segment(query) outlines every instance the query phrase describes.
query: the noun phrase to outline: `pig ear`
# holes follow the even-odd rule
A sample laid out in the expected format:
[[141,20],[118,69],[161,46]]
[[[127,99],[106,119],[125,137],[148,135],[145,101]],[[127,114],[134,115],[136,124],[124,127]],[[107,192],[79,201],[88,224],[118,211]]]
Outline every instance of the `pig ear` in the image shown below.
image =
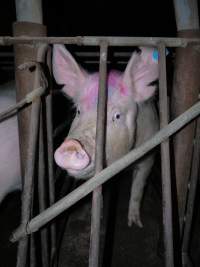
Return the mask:
[[123,82],[129,90],[132,90],[133,97],[136,102],[141,102],[146,100],[150,98],[154,94],[156,87],[152,82],[158,79],[158,53],[156,49],[144,47],[140,47],[141,51],[140,53],[134,53],[131,58],[126,68],[123,78]]
[[64,45],[60,45],[56,44],[53,48],[53,72],[55,79],[58,84],[64,85],[63,89],[64,93],[73,98],[76,96],[81,85],[85,82],[86,78],[87,75],[85,71],[83,71],[72,56],[67,50]]

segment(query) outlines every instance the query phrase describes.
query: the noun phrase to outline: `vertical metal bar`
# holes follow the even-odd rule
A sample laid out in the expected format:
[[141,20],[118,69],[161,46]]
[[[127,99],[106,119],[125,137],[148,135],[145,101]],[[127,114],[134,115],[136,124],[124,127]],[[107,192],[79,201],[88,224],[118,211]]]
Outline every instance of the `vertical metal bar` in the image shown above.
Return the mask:
[[[51,77],[49,77],[49,86],[50,90],[49,94],[46,98],[46,115],[47,127],[47,131],[48,161],[48,166],[49,186],[49,201],[50,206],[54,204],[55,202],[55,182],[54,178],[53,161],[53,126],[52,122],[53,118],[52,113],[52,84]],[[52,222],[50,226],[51,236],[51,253],[50,258],[51,266],[53,266],[56,249],[56,226],[54,222]],[[50,75],[52,73],[51,68],[52,64],[51,63],[51,50],[49,47],[47,54],[47,63],[49,70]]]
[[185,221],[185,225],[183,234],[182,251],[182,258],[183,266],[192,266],[191,261],[188,254],[189,254],[189,246],[191,230],[193,216],[195,199],[198,180],[198,176],[200,164],[200,119],[197,119],[196,132],[195,138],[193,144],[193,155],[191,173],[189,188],[188,200],[187,205]]
[[[33,178],[34,174],[35,158],[36,148],[38,136],[39,119],[40,103],[40,99],[37,99],[32,105],[31,113],[30,130],[29,144],[28,147],[27,158],[25,171],[25,175],[23,191],[22,196],[22,210],[21,225],[26,226],[30,218],[31,204],[32,196]],[[29,237],[25,237],[19,242],[18,251],[17,263],[17,267],[25,267],[27,259],[28,241]]]
[[[41,108],[40,116],[40,120],[39,139],[39,151],[38,170],[38,191],[39,207],[39,211],[41,212],[47,208],[46,197],[45,197],[48,191],[49,190],[45,190],[46,186],[45,179],[45,167],[44,148],[44,142],[43,123],[43,111]],[[41,236],[41,250],[42,266],[44,267],[48,267],[49,265],[49,258],[48,243],[49,245],[48,238],[48,229],[46,225],[40,232]]]
[[[107,97],[106,85],[107,81],[106,82],[107,70],[107,51],[108,47],[107,43],[102,43],[100,47],[100,67],[99,90],[98,94],[97,117],[96,137],[95,164],[95,171],[96,173],[100,172],[103,168],[104,162],[105,134],[106,126],[105,128],[106,123]],[[89,267],[98,267],[99,265],[100,236],[101,214],[103,202],[102,193],[102,187],[100,186],[93,191],[92,204],[91,228],[90,244],[89,257]]]
[[21,0],[15,0],[16,12],[16,16],[18,21],[24,21],[29,22],[38,23],[42,24],[43,17],[42,6],[42,0],[25,0],[27,1]]
[[[29,93],[34,89],[38,87],[38,86],[35,82],[36,75],[35,72],[32,72],[27,69],[23,70],[23,71],[19,69],[19,65],[20,66],[27,62],[33,62],[37,61],[39,62],[43,62],[43,60],[37,56],[40,49],[41,45],[26,45],[20,44],[14,46],[15,60],[15,69],[16,91],[17,101],[21,100]],[[20,153],[21,164],[22,180],[24,179],[24,173],[26,164],[27,156],[27,149],[29,141],[29,126],[31,110],[31,107],[27,107],[26,109],[22,109],[18,116],[19,133]],[[42,25],[32,23],[22,22],[18,22],[13,25],[13,34],[16,36],[27,36],[31,37],[36,36],[42,36],[46,35],[46,27]]]
[[[176,49],[176,53],[172,95],[172,118],[175,118],[193,105],[197,101],[200,87],[200,54],[192,43],[183,48],[180,47]],[[195,133],[195,124],[193,120],[192,122],[178,132],[173,138],[174,151],[175,169],[177,193],[178,206],[180,230],[180,234],[182,237],[185,211],[186,205],[187,187],[189,179],[192,162],[192,145]],[[200,36],[199,18],[198,9],[198,0],[192,0],[182,1],[180,0],[174,0],[174,6],[177,29],[177,36],[183,38],[199,38]]]
[[36,253],[35,238],[35,234],[32,234],[30,237],[30,267],[36,267]]
[[198,5],[198,1],[196,0],[183,1],[177,0],[175,0],[173,1],[174,5],[175,16],[177,28],[178,31],[193,29],[191,30],[199,29],[199,24]]
[[[172,207],[171,184],[171,179],[170,162],[169,141],[168,139],[162,142],[161,147],[161,159],[162,181],[162,191],[163,213],[164,237],[165,259],[165,267],[174,267],[173,241],[173,237],[172,214]],[[159,104],[160,124],[160,128],[162,128],[168,124],[168,110],[167,91],[166,68],[166,58],[165,45],[160,43],[159,47]]]

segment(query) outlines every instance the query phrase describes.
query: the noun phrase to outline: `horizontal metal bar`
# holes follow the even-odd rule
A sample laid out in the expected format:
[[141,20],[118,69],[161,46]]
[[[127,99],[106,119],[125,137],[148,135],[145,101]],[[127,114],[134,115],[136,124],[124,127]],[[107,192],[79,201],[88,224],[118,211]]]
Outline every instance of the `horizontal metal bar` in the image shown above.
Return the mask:
[[33,44],[35,45],[40,43],[55,44],[53,43],[71,44],[91,46],[99,46],[103,42],[107,42],[109,46],[139,46],[143,45],[148,46],[156,46],[160,43],[164,43],[168,47],[185,47],[189,44],[195,44],[199,45],[200,39],[198,38],[175,38],[153,37],[113,37],[103,36],[99,37],[93,36],[94,37],[89,36],[85,36],[81,37],[82,36],[72,37],[30,37],[26,36],[20,37],[2,36],[4,37],[0,37],[0,45],[5,46],[15,44]]
[[65,197],[60,200],[40,214],[35,217],[29,222],[25,228],[19,227],[13,234],[10,239],[11,242],[14,242],[27,235],[38,230],[38,229],[70,207],[91,192],[96,188],[101,185],[107,181],[112,177],[128,166],[133,163],[155,147],[168,138],[200,114],[200,102],[198,102],[185,112],[179,116],[174,120],[157,132],[154,136],[139,147],[133,150],[103,170],[92,178],[87,181],[69,194]]

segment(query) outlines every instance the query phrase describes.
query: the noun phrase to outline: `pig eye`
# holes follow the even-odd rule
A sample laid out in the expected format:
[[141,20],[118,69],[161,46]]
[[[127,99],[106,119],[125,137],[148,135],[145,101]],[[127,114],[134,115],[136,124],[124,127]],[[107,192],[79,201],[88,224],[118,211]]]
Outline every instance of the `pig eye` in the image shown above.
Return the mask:
[[113,119],[112,117],[113,122],[120,119],[121,118],[121,114],[118,112],[116,112],[113,117]]
[[80,109],[77,109],[77,115],[79,116],[81,112],[80,113]]

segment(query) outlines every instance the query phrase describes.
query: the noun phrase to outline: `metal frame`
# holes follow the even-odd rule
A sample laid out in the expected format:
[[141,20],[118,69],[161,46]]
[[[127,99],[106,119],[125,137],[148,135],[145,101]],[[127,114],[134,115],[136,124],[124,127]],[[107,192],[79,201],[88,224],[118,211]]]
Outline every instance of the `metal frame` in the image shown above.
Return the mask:
[[[104,130],[98,131],[96,146],[96,173],[94,177],[87,181],[62,199],[33,218],[28,222],[29,218],[27,217],[13,234],[11,241],[14,242],[21,238],[25,238],[29,234],[35,232],[48,222],[82,198],[93,191],[93,205],[97,213],[92,212],[91,240],[89,266],[98,266],[99,252],[100,228],[101,194],[101,185],[120,171],[134,162],[156,146],[162,143],[161,147],[162,161],[162,177],[163,199],[163,214],[165,255],[165,266],[169,267],[174,266],[173,245],[172,222],[171,187],[170,176],[170,168],[169,145],[168,138],[185,125],[200,114],[200,103],[196,104],[173,121],[168,124],[168,110],[166,78],[165,47],[186,47],[188,44],[199,45],[200,39],[182,38],[159,38],[113,37],[0,37],[0,45],[8,45],[21,43],[26,44],[32,44],[39,45],[42,43],[50,44],[55,43],[74,44],[81,45],[100,46],[100,85],[98,105],[98,116],[97,125],[98,129],[103,129],[105,118],[105,113],[100,110],[105,110],[106,102],[106,74],[107,48],[110,46],[136,46],[140,45],[147,46],[154,46],[158,47],[160,54],[159,64],[160,74],[159,80],[160,86],[160,106],[161,130],[148,141],[136,149],[130,152],[125,156],[109,166],[102,170],[103,166],[104,142]],[[35,145],[33,134],[30,137],[30,154],[33,150]],[[27,171],[32,177],[32,163],[28,167]],[[48,152],[53,152],[52,147]],[[52,144],[52,138],[48,139]],[[32,109],[36,106],[37,100]],[[39,120],[39,116],[36,116],[37,120]],[[37,127],[35,127],[35,132],[37,131]],[[35,157],[33,152],[32,157]]]

